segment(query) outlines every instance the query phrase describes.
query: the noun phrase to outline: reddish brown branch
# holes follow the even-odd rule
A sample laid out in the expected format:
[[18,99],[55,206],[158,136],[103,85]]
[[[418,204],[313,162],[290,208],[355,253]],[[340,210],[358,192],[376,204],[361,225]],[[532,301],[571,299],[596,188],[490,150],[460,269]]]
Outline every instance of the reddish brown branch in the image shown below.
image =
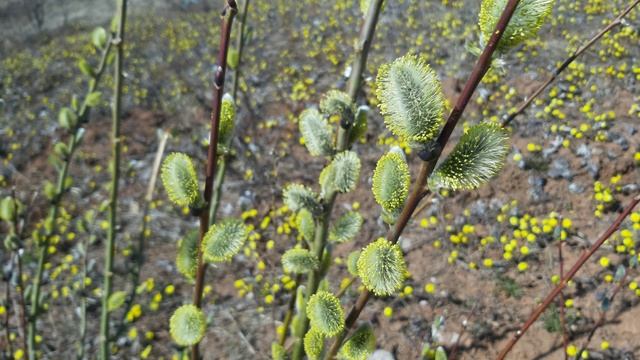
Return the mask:
[[[576,359],[581,359],[582,353],[586,350],[590,343],[598,328],[599,328],[605,324],[607,310],[601,310],[599,318],[590,331],[587,338],[581,348],[576,357]],[[625,273],[621,280],[617,284],[608,300],[609,304],[611,304],[617,295],[625,285],[629,272],[625,270]]]
[[[564,294],[560,291],[560,296],[558,306],[562,334],[563,336],[563,349],[566,350],[569,342],[569,337],[567,331],[565,311],[565,299]],[[564,276],[564,266],[563,247],[563,243],[561,240],[558,244],[559,265],[560,269],[560,278],[562,279]],[[568,354],[564,350],[565,356],[565,360],[568,359]]]
[[[197,267],[193,298],[193,304],[198,307],[201,307],[202,298],[206,268],[206,264],[203,260],[203,255],[201,249],[202,240],[208,229],[209,225],[209,204],[213,189],[214,176],[216,172],[218,136],[221,108],[227,64],[227,57],[230,40],[230,36],[233,20],[237,12],[237,5],[235,0],[227,0],[226,5],[222,13],[222,24],[221,37],[218,56],[218,64],[215,71],[213,87],[213,96],[211,118],[211,128],[206,170],[206,175],[204,197],[206,205],[201,208],[199,217],[200,223],[200,230],[198,245]],[[197,360],[200,358],[198,344],[192,346],[192,360]]]
[[606,240],[614,234],[627,216],[631,213],[634,208],[640,201],[640,195],[636,195],[623,211],[609,227],[591,247],[587,252],[583,253],[580,257],[568,272],[566,276],[562,278],[559,284],[548,294],[544,300],[535,310],[528,319],[514,335],[508,343],[504,347],[499,354],[497,359],[503,360],[519,340],[554,300],[559,293],[565,288],[567,284],[575,275],[580,269],[602,245]]

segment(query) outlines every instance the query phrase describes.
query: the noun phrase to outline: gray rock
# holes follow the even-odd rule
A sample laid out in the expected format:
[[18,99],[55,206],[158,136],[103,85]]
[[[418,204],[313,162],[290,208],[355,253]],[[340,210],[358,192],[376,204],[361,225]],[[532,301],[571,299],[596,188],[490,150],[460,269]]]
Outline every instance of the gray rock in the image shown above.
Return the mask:
[[627,139],[619,133],[615,132],[610,132],[610,134],[609,138],[615,143],[620,146],[623,151],[627,151],[629,148],[629,143]]
[[470,208],[471,215],[477,217],[481,218],[486,215],[487,211],[488,211],[487,204],[484,200],[480,199],[472,204]]
[[600,166],[597,164],[591,161],[589,161],[586,166],[588,172],[592,177],[593,179],[597,179],[599,178]]
[[395,360],[395,359],[392,353],[388,351],[380,349],[379,349],[375,351],[369,356],[368,360]]
[[632,183],[631,184],[627,184],[622,187],[622,192],[627,195],[635,193],[637,193],[640,188],[640,185]]
[[550,196],[544,191],[544,187],[548,181],[544,178],[539,176],[530,176],[528,180],[529,185],[532,186],[528,190],[528,195],[530,200],[534,202],[538,202],[545,201]]
[[563,140],[562,137],[556,136],[550,143],[551,147],[543,149],[542,154],[545,159],[549,157],[551,155],[557,152],[558,150],[562,145]]
[[548,176],[554,179],[559,179],[561,178],[569,180],[573,177],[570,167],[569,163],[565,158],[559,157],[553,160],[548,171]]
[[625,124],[624,129],[625,127],[625,132],[632,136],[636,134],[637,130],[635,127],[630,124]]
[[569,191],[573,193],[579,194],[584,192],[584,186],[574,182],[573,182],[569,184]]
[[591,151],[589,147],[585,144],[584,143],[580,145],[579,146],[576,150],[576,155],[582,157],[589,158],[591,155]]
[[410,251],[411,250],[413,241],[410,238],[401,236],[398,242],[402,250],[406,253]]

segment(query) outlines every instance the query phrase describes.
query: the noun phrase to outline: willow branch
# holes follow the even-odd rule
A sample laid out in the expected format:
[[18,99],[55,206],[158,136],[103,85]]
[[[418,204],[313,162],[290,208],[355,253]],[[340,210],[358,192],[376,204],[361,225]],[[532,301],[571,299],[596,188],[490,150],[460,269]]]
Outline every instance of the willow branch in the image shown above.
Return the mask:
[[283,323],[283,331],[280,335],[278,343],[282,346],[284,346],[287,337],[288,329],[292,321],[295,309],[295,305],[297,296],[297,292],[296,290],[299,284],[301,279],[301,275],[296,275],[294,286],[292,293],[288,303],[287,310]]
[[110,359],[110,342],[109,331],[110,321],[108,304],[113,285],[113,268],[117,219],[118,192],[120,173],[121,143],[120,129],[121,125],[121,110],[123,75],[125,24],[126,20],[127,0],[118,0],[117,7],[117,28],[113,43],[116,48],[112,111],[112,164],[112,179],[110,189],[109,212],[109,225],[105,247],[105,260],[103,272],[103,281],[102,304],[100,327],[100,356],[102,360]]
[[[371,2],[361,30],[355,51],[355,57],[351,71],[347,90],[353,104],[357,101],[358,90],[360,89],[362,76],[366,66],[369,52],[384,0],[376,0]],[[326,196],[323,202],[323,215],[317,220],[314,243],[312,250],[321,262],[328,236],[328,228],[337,195],[335,191]],[[305,305],[308,300],[315,293],[322,278],[321,270],[319,269],[310,273],[306,289],[305,300],[303,307],[300,311],[300,320],[297,332],[303,336],[307,332],[309,325],[309,320],[306,315]],[[339,126],[336,144],[337,152],[342,152],[348,148],[349,133],[352,121],[343,118]],[[304,354],[303,341],[297,341],[294,347],[291,359],[300,360]]]
[[[222,26],[218,57],[218,64],[214,75],[212,108],[211,117],[211,129],[207,160],[204,196],[206,204],[200,212],[199,220],[200,222],[200,229],[199,238],[197,246],[197,266],[193,298],[193,304],[200,308],[201,306],[206,268],[206,264],[203,260],[203,254],[201,248],[202,241],[209,227],[209,204],[213,191],[214,176],[216,173],[218,138],[221,108],[227,64],[227,58],[229,46],[230,35],[234,17],[237,13],[237,5],[235,0],[226,0],[226,4],[222,14]],[[192,356],[192,360],[199,360],[199,346],[196,344],[191,347]]]
[[500,352],[498,358],[500,360],[504,360],[507,355],[526,332],[561,292],[580,269],[602,245],[606,240],[614,234],[627,216],[631,213],[634,208],[640,201],[640,195],[636,195],[623,211],[609,227],[591,247],[588,251],[582,254],[568,272],[561,280],[559,284],[546,296],[544,300],[534,311],[527,320],[513,336]]
[[[393,243],[397,242],[420,202],[429,193],[426,188],[427,180],[433,171],[438,160],[443,150],[475,91],[484,76],[490,67],[493,55],[502,36],[520,0],[509,0],[497,23],[496,28],[477,61],[463,89],[436,142],[435,148],[432,152],[421,154],[422,162],[419,175],[408,199],[394,227],[387,235],[387,239]],[[348,333],[353,327],[360,314],[371,296],[370,292],[365,289],[358,298],[355,305],[351,309],[345,322],[345,328],[335,339],[326,358],[334,359],[341,345]]]
[[519,105],[515,112],[507,116],[502,125],[506,127],[518,116],[524,112],[531,104],[550,84],[554,82],[561,73],[574,61],[582,54],[601,39],[603,36],[622,23],[623,18],[627,16],[640,2],[640,0],[634,0],[628,7],[623,10],[620,14],[588,41],[568,57],[561,65],[556,68],[551,76],[541,85],[525,100]]
[[[561,291],[559,298],[558,305],[559,313],[562,335],[564,354],[565,352],[565,360],[569,359],[566,350],[569,343],[569,337],[567,331],[565,311],[565,298],[563,293]],[[563,246],[563,242],[558,242],[558,250],[560,273],[561,280],[564,276],[564,267]]]
[[240,26],[240,30],[237,37],[235,46],[238,56],[237,63],[233,78],[232,94],[232,98],[236,101],[236,97],[239,86],[239,80],[241,73],[240,69],[242,60],[242,56],[245,43],[246,20],[249,6],[250,0],[244,0],[242,6],[241,15],[239,20]]
[[[44,265],[47,259],[47,247],[51,238],[56,231],[56,219],[58,214],[60,201],[67,189],[65,183],[73,156],[80,142],[80,138],[82,133],[82,126],[88,121],[91,109],[87,102],[87,96],[86,97],[78,113],[78,119],[77,123],[72,130],[68,145],[69,153],[63,160],[63,165],[58,175],[55,194],[51,201],[48,215],[45,224],[51,225],[45,232],[42,242],[37,244],[37,260],[36,271],[32,281],[31,300],[31,306],[29,312],[28,323],[28,356],[29,360],[35,360],[35,339],[37,332],[37,320],[40,310],[39,305],[40,295]],[[86,95],[94,92],[106,68],[108,56],[112,46],[110,37],[102,51],[98,67],[95,71],[95,76],[90,80]]]

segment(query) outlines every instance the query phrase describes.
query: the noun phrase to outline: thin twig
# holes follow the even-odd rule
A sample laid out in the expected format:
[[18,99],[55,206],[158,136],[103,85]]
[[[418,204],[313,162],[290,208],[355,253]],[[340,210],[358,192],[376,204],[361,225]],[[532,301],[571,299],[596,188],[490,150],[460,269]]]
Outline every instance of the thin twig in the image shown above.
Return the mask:
[[336,295],[337,298],[341,298],[352,285],[355,282],[356,278],[357,277],[351,277],[347,283],[343,286],[340,289]]
[[110,191],[107,240],[105,246],[105,254],[103,274],[103,282],[102,303],[100,327],[100,359],[105,360],[110,359],[110,339],[109,332],[110,322],[108,305],[113,285],[113,267],[117,226],[117,216],[118,194],[120,174],[121,142],[120,128],[121,124],[121,108],[123,80],[124,44],[127,4],[127,0],[118,0],[116,16],[117,20],[117,30],[113,40],[116,51],[114,71],[114,79],[112,113],[112,154],[111,159],[112,175]]
[[295,284],[288,303],[287,310],[283,323],[283,331],[280,335],[279,339],[279,343],[282,347],[285,344],[288,332],[289,327],[291,323],[295,309],[295,305],[297,296],[297,292],[296,290],[301,280],[301,274],[297,274],[295,280]]
[[[601,310],[599,318],[590,331],[587,338],[581,348],[576,357],[576,359],[582,359],[582,353],[586,350],[590,343],[598,328],[604,325],[606,319],[607,309],[603,309],[605,310]],[[621,290],[624,286],[628,277],[629,270],[626,270],[622,278],[616,285],[611,295],[608,300],[608,304],[612,304],[616,296]]]
[[241,74],[240,68],[242,61],[242,56],[246,40],[245,36],[246,28],[246,22],[250,0],[243,0],[241,15],[239,20],[240,30],[237,36],[235,48],[236,48],[238,58],[236,67],[234,73],[233,80],[232,93],[232,97],[237,103],[236,97],[239,87],[239,81]]
[[10,320],[12,308],[9,304],[12,298],[11,293],[11,278],[13,275],[13,262],[11,268],[7,275],[7,280],[5,284],[5,295],[6,303],[4,327],[5,331],[5,339],[9,356],[12,356],[13,352],[12,346],[10,326]]
[[[558,304],[559,308],[559,314],[562,334],[563,336],[563,347],[566,351],[569,343],[569,337],[567,331],[565,312],[565,300],[564,293],[560,292]],[[564,276],[564,267],[563,246],[563,242],[559,240],[558,245],[559,264],[560,272],[560,278],[562,279]],[[568,358],[568,352],[564,351],[565,356],[565,360],[569,359]]]
[[556,68],[551,76],[541,85],[525,100],[520,104],[514,113],[508,115],[502,124],[504,128],[509,125],[516,117],[524,112],[531,104],[551,83],[555,81],[560,74],[574,61],[582,54],[601,39],[607,33],[622,23],[622,19],[630,13],[640,2],[640,0],[635,0],[614,19],[594,36],[567,58],[561,65]]
[[[147,188],[144,199],[144,208],[142,214],[142,222],[140,232],[138,235],[138,246],[132,255],[133,264],[130,268],[131,282],[129,292],[123,308],[127,310],[131,308],[135,300],[136,294],[136,290],[139,284],[141,269],[144,263],[144,258],[145,240],[147,236],[149,222],[148,219],[156,183],[167,141],[170,135],[168,131],[164,131],[160,137],[160,142],[157,149],[151,171],[150,179]],[[119,324],[114,337],[117,338],[123,333],[126,328],[127,322],[126,318],[127,313],[125,310]]]
[[623,211],[609,227],[591,247],[589,250],[582,254],[566,275],[554,289],[546,296],[544,300],[534,311],[527,320],[520,328],[503,348],[496,359],[504,360],[506,356],[526,332],[554,300],[567,284],[575,275],[580,269],[602,245],[606,240],[614,234],[627,216],[631,213],[634,208],[640,201],[640,195],[636,195]]

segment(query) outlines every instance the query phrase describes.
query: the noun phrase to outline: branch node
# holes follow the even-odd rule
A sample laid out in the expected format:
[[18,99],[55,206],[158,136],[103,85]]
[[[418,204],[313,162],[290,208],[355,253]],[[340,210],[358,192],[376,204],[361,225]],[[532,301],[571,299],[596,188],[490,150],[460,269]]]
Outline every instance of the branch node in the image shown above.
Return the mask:
[[420,159],[426,162],[429,161],[436,159],[441,152],[442,151],[442,147],[438,143],[434,141],[427,144],[418,152],[418,157],[419,155]]

